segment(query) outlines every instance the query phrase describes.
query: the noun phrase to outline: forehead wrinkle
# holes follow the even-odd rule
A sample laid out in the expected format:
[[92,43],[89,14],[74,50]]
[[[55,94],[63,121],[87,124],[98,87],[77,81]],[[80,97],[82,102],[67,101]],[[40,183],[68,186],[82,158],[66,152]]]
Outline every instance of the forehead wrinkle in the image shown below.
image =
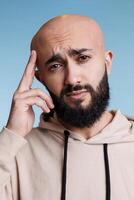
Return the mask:
[[81,54],[81,53],[86,52],[90,52],[94,53],[94,49],[88,48],[71,48],[69,45],[68,47],[64,48],[66,47],[62,48],[64,47],[56,49],[52,49],[52,56],[53,56],[57,55],[62,57],[66,57],[66,55],[70,56],[70,57]]
[[65,63],[67,62],[66,59],[66,54],[71,57],[74,56],[81,54],[83,52],[94,52],[94,51],[93,49],[81,48],[79,49],[75,48],[77,49],[73,49],[70,47],[66,48],[63,49],[66,51],[58,52],[59,53],[52,51],[52,55],[50,57],[46,62],[46,66],[47,65],[55,61],[59,61],[59,60]]
[[63,45],[68,43],[69,44],[71,42],[70,35],[69,33],[65,33],[61,34],[62,33],[58,34],[50,34],[47,38],[47,42],[50,43],[51,46],[51,43],[56,45],[60,45],[59,46],[63,44]]
[[73,56],[78,55],[84,52],[94,52],[94,50],[93,49],[85,48],[72,48],[74,49],[70,48],[68,50],[68,55]]

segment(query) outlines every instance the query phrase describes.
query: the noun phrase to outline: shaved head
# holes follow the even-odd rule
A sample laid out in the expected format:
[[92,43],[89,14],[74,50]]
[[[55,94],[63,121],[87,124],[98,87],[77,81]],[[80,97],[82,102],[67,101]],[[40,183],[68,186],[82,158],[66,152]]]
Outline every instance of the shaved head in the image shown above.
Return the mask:
[[35,35],[32,40],[31,45],[31,49],[33,49],[37,51],[38,52],[40,52],[40,48],[43,48],[48,42],[61,44],[61,46],[63,42],[66,42],[68,46],[71,44],[72,44],[71,38],[70,38],[72,35],[79,38],[81,41],[83,37],[89,37],[90,40],[94,40],[97,46],[102,49],[104,50],[104,45],[103,34],[100,27],[99,26],[96,22],[96,21],[86,16],[82,16],[77,14],[71,14],[69,15],[65,15],[56,17],[51,19],[43,25]]

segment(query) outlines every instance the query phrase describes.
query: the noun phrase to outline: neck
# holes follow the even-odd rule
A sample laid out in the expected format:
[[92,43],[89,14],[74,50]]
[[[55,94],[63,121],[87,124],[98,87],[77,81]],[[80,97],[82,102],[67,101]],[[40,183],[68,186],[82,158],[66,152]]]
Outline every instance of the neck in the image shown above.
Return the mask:
[[93,126],[88,128],[89,127],[83,128],[73,127],[67,124],[60,120],[59,120],[62,125],[66,128],[73,132],[75,132],[81,135],[86,139],[88,139],[96,135],[102,130],[111,122],[113,118],[113,114],[111,112],[107,111],[105,111],[102,115],[101,117]]

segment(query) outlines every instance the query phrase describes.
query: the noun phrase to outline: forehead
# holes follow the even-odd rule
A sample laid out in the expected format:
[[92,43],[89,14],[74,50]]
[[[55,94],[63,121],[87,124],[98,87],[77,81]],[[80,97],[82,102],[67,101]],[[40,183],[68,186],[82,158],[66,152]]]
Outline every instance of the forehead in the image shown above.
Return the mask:
[[89,26],[88,25],[88,24],[83,23],[80,25],[79,23],[75,23],[75,25],[70,24],[68,27],[61,26],[55,27],[50,27],[44,31],[40,35],[38,38],[39,47],[41,52],[48,53],[56,53],[60,51],[65,51],[69,49],[69,48],[74,49],[79,49],[84,48],[91,49],[95,49],[99,47],[102,47],[102,39],[97,31]]

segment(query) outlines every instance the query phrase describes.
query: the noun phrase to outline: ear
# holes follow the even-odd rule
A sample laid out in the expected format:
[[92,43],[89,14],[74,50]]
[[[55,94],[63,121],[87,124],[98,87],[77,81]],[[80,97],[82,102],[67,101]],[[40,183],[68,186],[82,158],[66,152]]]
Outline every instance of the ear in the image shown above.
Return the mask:
[[41,82],[41,77],[40,76],[39,69],[36,69],[35,72],[35,76],[38,81]]
[[44,85],[45,85],[45,83],[41,75],[41,73],[40,69],[36,69],[35,72],[35,76],[38,81]]
[[110,74],[112,66],[112,61],[113,55],[112,51],[107,51],[105,54],[105,64],[108,76]]

